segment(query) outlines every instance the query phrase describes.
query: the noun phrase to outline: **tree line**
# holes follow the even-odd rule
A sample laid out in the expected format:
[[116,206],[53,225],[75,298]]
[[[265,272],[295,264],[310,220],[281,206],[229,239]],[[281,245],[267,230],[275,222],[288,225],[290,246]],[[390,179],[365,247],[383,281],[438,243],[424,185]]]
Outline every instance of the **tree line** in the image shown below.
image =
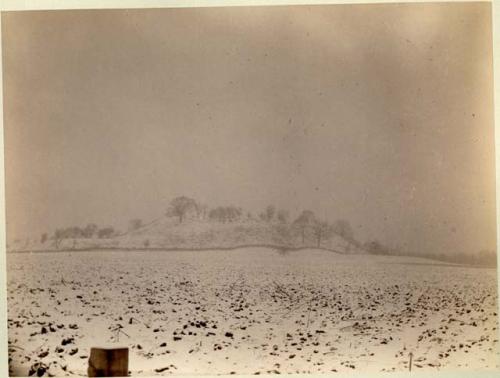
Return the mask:
[[255,217],[250,211],[245,213],[241,207],[231,206],[220,206],[210,209],[207,206],[199,204],[196,200],[188,197],[182,196],[173,199],[169,204],[164,215],[177,218],[179,224],[183,223],[185,219],[189,216],[199,219],[207,219],[214,222],[227,223],[236,222],[244,220],[258,220],[269,223],[275,223],[287,227],[282,227],[278,229],[284,236],[290,237],[292,233],[299,233],[303,244],[305,244],[312,235],[315,245],[320,246],[322,242],[336,234],[340,236],[355,245],[359,245],[354,236],[353,230],[349,222],[345,220],[338,220],[331,224],[325,220],[319,219],[312,210],[303,210],[295,220],[290,221],[289,212],[283,209],[278,209],[272,205],[268,206]]
[[67,239],[88,239],[97,238],[101,239],[110,238],[116,235],[117,231],[113,227],[109,226],[99,228],[96,224],[89,224],[84,227],[74,226],[62,228],[57,228],[54,232],[50,237],[48,233],[41,234],[40,238],[40,242],[44,245],[50,238],[54,243],[57,248],[61,241]]

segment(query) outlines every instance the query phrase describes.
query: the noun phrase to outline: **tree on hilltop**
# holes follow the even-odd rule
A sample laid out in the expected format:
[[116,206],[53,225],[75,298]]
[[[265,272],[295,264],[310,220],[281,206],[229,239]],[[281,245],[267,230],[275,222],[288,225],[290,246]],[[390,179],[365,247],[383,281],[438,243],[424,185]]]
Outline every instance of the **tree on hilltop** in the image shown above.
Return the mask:
[[305,233],[306,229],[311,227],[315,224],[316,220],[316,216],[315,216],[314,212],[305,209],[293,223],[293,227],[300,230],[302,237],[302,244],[304,244],[305,240]]
[[178,217],[180,223],[182,223],[187,213],[191,210],[196,208],[196,201],[188,197],[181,196],[173,199],[170,203],[166,213],[167,216],[174,216]]
[[198,203],[195,202],[195,207],[196,215],[198,219],[205,219],[207,218],[208,210],[208,206],[204,204]]
[[317,244],[318,249],[321,245],[321,241],[328,238],[332,235],[333,231],[332,227],[325,221],[320,221],[316,220],[312,225],[314,234],[316,236]]
[[288,211],[284,210],[279,210],[277,213],[277,218],[280,223],[287,223],[289,218],[289,215]]
[[99,229],[97,233],[99,239],[107,238],[111,238],[115,233],[115,231],[113,227],[105,227],[100,229]]
[[267,206],[265,211],[266,219],[269,222],[271,222],[274,218],[276,211],[275,207],[272,205],[268,205],[270,206]]
[[87,225],[83,230],[83,237],[86,238],[91,238],[96,234],[98,230],[98,226],[96,224],[90,223],[92,224],[87,224]]
[[213,209],[209,212],[209,219],[224,223],[229,222],[233,222],[241,219],[242,215],[242,209],[234,206],[228,206],[224,207],[220,206]]
[[337,220],[333,225],[333,231],[340,236],[349,241],[353,241],[354,239],[354,233],[352,228],[349,222],[341,219],[342,220]]

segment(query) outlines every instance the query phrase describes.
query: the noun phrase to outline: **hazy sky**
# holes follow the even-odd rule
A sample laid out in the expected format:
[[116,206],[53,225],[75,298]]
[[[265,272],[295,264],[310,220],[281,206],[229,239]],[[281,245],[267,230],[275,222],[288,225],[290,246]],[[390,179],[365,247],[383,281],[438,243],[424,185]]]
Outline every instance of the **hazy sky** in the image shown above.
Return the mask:
[[59,227],[94,222],[122,227],[132,218],[152,219],[162,215],[170,199],[179,195],[191,196],[209,205],[235,204],[256,212],[269,204],[290,209],[293,216],[303,209],[313,209],[320,217],[349,219],[360,241],[375,239],[410,250],[453,253],[495,248],[495,196],[490,3],[430,5],[366,5],[86,11],[16,12],[2,14],[6,177],[8,238],[38,234]]

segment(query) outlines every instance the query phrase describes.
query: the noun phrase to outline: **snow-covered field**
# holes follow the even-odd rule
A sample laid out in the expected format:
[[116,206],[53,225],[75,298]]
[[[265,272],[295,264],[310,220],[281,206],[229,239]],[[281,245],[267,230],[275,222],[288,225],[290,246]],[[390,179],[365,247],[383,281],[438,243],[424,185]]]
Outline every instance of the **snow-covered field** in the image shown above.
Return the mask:
[[9,350],[11,375],[26,375],[33,364],[41,362],[50,368],[47,373],[58,375],[85,375],[90,346],[128,346],[130,350],[129,368],[132,375],[201,374],[308,373],[354,371],[407,371],[411,352],[412,370],[479,369],[496,369],[499,365],[497,317],[497,279],[495,270],[452,266],[414,258],[350,255],[311,250],[282,253],[259,247],[231,251],[175,252],[97,252],[13,253],[7,256]]

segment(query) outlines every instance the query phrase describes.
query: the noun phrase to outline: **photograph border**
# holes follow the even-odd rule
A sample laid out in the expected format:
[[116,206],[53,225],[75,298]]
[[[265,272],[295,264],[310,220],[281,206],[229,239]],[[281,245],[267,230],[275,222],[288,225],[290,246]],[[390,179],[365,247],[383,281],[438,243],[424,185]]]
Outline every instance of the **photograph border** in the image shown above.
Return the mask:
[[[108,9],[168,8],[262,6],[361,4],[418,3],[440,3],[479,2],[492,4],[493,50],[494,100],[495,140],[496,205],[497,255],[498,260],[500,225],[499,221],[500,195],[500,131],[496,122],[500,117],[500,108],[499,104],[500,92],[500,0],[487,1],[475,0],[464,1],[460,0],[441,0],[436,2],[419,0],[410,1],[404,0],[373,0],[369,1],[355,0],[318,1],[280,0],[132,0],[2,0],[0,4],[0,12],[11,11],[49,10]],[[2,57],[3,49],[0,49],[0,80],[2,87],[0,94],[0,122],[2,131],[0,135],[0,148],[2,152],[0,156],[0,323],[0,376],[8,376],[7,299],[6,246],[5,185],[3,114],[3,76]],[[449,372],[375,373],[354,373],[316,374],[293,374],[297,377],[350,377],[354,376],[399,378],[406,377],[474,377],[481,378],[498,377],[499,370],[490,372],[454,371]],[[500,294],[500,278],[497,267],[497,289]],[[220,375],[204,375],[201,377],[225,377]],[[0,47],[1,45],[1,18],[0,20]],[[238,375],[243,378],[251,375]],[[261,376],[271,376],[265,374]]]

